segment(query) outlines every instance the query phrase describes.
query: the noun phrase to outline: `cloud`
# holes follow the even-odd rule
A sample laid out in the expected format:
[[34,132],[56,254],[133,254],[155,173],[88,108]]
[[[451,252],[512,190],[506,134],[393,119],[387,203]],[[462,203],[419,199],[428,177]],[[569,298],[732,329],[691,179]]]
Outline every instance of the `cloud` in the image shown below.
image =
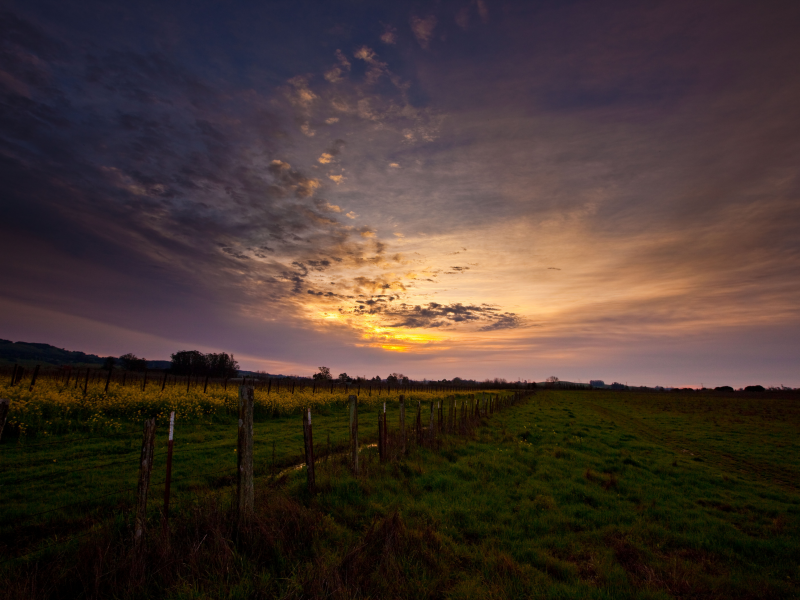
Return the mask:
[[318,159],[317,159],[319,163],[324,164],[329,164],[341,153],[342,149],[345,145],[345,141],[341,139],[336,139],[330,147],[324,151]]
[[393,45],[397,43],[397,37],[396,28],[390,26],[386,26],[380,38],[382,42],[386,44]]
[[400,168],[400,165],[398,164],[399,163],[393,162],[388,165],[392,168]]
[[383,295],[373,295],[367,300],[357,300],[351,309],[354,313],[377,315],[382,317],[386,327],[397,328],[436,328],[453,327],[459,325],[478,325],[478,331],[492,331],[524,327],[523,319],[514,313],[503,312],[497,307],[485,304],[480,305],[456,303],[448,304],[432,303],[412,305],[404,303],[391,303],[396,297]]
[[345,216],[351,219],[355,219],[359,216],[357,214],[352,211],[349,211]]
[[327,202],[321,199],[315,199],[315,203],[318,209],[330,212],[340,213],[342,210],[338,205],[334,205]]
[[307,76],[295,76],[287,82],[292,86],[289,93],[290,99],[295,105],[305,109],[309,108],[313,102],[318,98],[309,88]]
[[412,30],[420,45],[425,49],[427,49],[437,23],[436,17],[432,15],[422,18],[416,16],[412,16],[410,21]]
[[489,17],[488,13],[488,9],[485,0],[476,0],[475,4],[476,3],[479,15],[484,22],[487,22]]

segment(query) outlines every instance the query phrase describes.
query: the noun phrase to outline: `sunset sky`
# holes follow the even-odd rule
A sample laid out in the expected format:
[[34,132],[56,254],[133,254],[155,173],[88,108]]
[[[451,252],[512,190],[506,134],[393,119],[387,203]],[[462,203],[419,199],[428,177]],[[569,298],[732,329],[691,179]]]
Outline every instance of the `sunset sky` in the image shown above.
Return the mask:
[[800,2],[588,2],[443,1],[439,2],[51,2],[2,0],[0,20],[0,338],[40,342],[105,355],[135,354],[157,360],[183,349],[233,352],[243,368],[309,376],[319,366],[370,377],[399,371],[413,378],[595,379],[661,386],[800,385]]

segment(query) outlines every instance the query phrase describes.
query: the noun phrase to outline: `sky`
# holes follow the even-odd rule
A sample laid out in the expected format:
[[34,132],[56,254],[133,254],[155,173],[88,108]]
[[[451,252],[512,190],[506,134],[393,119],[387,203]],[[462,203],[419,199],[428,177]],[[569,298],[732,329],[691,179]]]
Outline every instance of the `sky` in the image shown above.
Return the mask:
[[233,352],[243,368],[309,376],[319,366],[366,377],[399,372],[413,378],[600,379],[642,386],[800,385],[800,2],[681,1],[502,1],[154,2],[1,0],[0,16],[0,338],[40,342],[102,355],[134,354],[157,360],[183,349]]

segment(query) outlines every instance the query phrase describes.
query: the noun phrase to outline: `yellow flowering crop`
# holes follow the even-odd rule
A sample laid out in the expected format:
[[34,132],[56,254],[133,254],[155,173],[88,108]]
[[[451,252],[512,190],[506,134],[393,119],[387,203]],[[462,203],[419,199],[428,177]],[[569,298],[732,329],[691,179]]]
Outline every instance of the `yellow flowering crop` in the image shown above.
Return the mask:
[[[205,394],[202,385],[187,388],[186,384],[167,385],[162,392],[161,381],[151,380],[143,392],[141,381],[129,382],[127,386],[112,381],[108,393],[104,392],[104,382],[91,384],[84,396],[82,380],[76,387],[74,378],[67,386],[53,378],[40,378],[31,392],[25,381],[11,387],[7,381],[0,384],[0,397],[11,398],[11,404],[7,426],[8,430],[17,430],[22,437],[29,434],[50,435],[74,430],[87,431],[120,431],[124,424],[154,417],[160,422],[167,422],[170,411],[175,411],[183,421],[222,414],[236,414],[238,407],[238,383],[230,381],[226,388],[218,383],[210,383]],[[329,387],[313,391],[312,387],[294,387],[294,393],[284,384],[278,392],[273,386],[269,391],[259,383],[255,391],[255,417],[276,416],[297,413],[305,407],[315,410],[346,406],[349,395],[358,393],[355,387],[349,390],[338,386],[332,393]],[[359,404],[376,404],[385,401],[397,401],[398,391],[360,389]],[[420,400],[426,403],[447,397],[451,393],[439,391],[415,392],[408,394],[415,402]]]

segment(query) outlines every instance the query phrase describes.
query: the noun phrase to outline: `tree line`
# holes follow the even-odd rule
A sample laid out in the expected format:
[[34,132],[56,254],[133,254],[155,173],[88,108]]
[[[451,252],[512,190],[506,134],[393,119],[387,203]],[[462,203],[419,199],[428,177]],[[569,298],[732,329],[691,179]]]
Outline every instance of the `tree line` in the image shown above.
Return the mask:
[[[196,350],[186,350],[171,354],[171,363],[168,371],[174,375],[199,377],[204,376],[216,378],[232,378],[238,376],[239,366],[233,354],[223,353],[211,353],[205,354]],[[142,372],[147,369],[147,359],[138,357],[130,352],[117,358],[107,357],[103,369],[113,369],[118,363],[124,370]]]

